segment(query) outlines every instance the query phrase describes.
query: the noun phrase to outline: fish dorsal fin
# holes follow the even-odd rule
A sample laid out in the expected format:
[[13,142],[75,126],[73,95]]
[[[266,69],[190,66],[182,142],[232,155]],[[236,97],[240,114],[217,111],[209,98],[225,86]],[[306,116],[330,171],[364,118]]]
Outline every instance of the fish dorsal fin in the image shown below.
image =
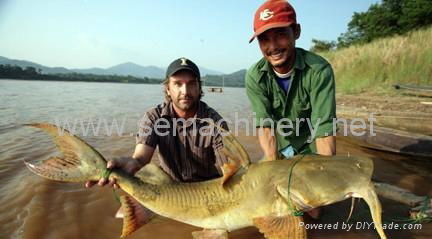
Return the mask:
[[307,234],[304,226],[300,226],[303,221],[303,217],[297,216],[288,215],[281,217],[276,216],[258,217],[253,219],[254,225],[258,228],[260,232],[264,234],[265,238],[270,239],[285,239],[289,238],[302,239],[307,239]]
[[223,152],[227,159],[227,161],[222,167],[223,176],[222,183],[223,186],[232,176],[236,174],[238,170],[242,167],[246,169],[250,164],[250,160],[249,156],[246,151],[240,143],[235,137],[235,136],[228,132],[225,132],[223,138],[223,146],[224,144]]
[[121,207],[116,214],[116,218],[123,218],[123,226],[121,238],[125,238],[142,226],[148,223],[155,215],[152,211],[143,206],[137,201],[131,197],[127,195],[120,196]]
[[250,158],[248,154],[244,148],[241,144],[232,133],[216,124],[210,120],[197,118],[197,120],[205,122],[214,127],[218,129],[222,137],[223,147],[223,152],[228,162],[224,163],[222,167],[223,176],[222,185],[224,185],[241,167],[248,168],[250,164]]
[[236,160],[235,156],[230,153],[232,152],[226,151],[226,148],[223,149],[225,155],[227,159],[227,162],[223,164],[222,169],[221,167],[223,174],[222,181],[222,185],[224,185],[232,176],[236,174],[236,173],[241,167],[240,161]]
[[204,122],[205,122],[219,130],[220,135],[221,134],[223,142],[224,147],[227,151],[231,152],[231,155],[235,155],[237,157],[233,158],[233,159],[240,162],[242,167],[243,167],[247,168],[250,164],[250,158],[248,154],[244,148],[236,138],[231,132],[214,123],[214,121],[206,119],[197,118],[197,120]]
[[250,164],[250,158],[248,154],[242,145],[232,133],[225,131],[224,130],[223,136],[224,154],[231,158],[233,160],[238,164],[247,169]]

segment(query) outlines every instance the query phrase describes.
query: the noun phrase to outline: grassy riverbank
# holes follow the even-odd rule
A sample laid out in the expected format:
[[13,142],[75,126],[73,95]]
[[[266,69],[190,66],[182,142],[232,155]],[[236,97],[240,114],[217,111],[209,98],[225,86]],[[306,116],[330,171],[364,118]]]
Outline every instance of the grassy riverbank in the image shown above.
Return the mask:
[[353,46],[339,50],[319,53],[330,61],[335,71],[337,91],[341,93],[359,93],[363,92],[386,93],[392,93],[391,85],[397,83],[406,83],[420,85],[428,85],[432,84],[432,43],[432,28],[428,28],[421,30],[412,32],[404,36],[398,36],[380,39],[365,45],[357,46]]

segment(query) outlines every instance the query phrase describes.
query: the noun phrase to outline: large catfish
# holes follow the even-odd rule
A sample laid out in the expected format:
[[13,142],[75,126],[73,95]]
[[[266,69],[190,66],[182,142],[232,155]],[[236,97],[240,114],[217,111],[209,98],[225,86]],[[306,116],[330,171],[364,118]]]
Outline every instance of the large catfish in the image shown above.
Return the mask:
[[[133,198],[146,208],[162,216],[206,229],[192,234],[194,238],[227,238],[227,232],[255,225],[268,239],[290,238],[301,239],[306,238],[306,231],[302,224],[302,217],[294,212],[307,211],[317,207],[341,201],[351,197],[363,198],[369,206],[376,229],[381,239],[387,238],[381,226],[381,206],[371,181],[373,162],[367,158],[348,157],[298,156],[291,160],[275,160],[247,165],[248,157],[246,152],[232,135],[224,139],[225,152],[232,162],[224,165],[224,177],[208,181],[192,183],[182,183],[170,181],[155,183],[125,173],[118,169],[107,171],[106,166],[107,162],[102,155],[84,141],[64,130],[49,124],[32,124],[31,126],[39,128],[51,135],[63,156],[50,158],[38,164],[27,163],[28,168],[38,175],[51,180],[70,182],[84,182],[90,180],[99,180],[102,174],[106,177],[115,177],[119,185],[131,198],[126,197],[122,198],[125,216],[122,237],[126,236],[143,224],[136,221],[145,214],[136,212],[141,206],[134,202]],[[244,170],[237,170],[239,161],[243,162]]]

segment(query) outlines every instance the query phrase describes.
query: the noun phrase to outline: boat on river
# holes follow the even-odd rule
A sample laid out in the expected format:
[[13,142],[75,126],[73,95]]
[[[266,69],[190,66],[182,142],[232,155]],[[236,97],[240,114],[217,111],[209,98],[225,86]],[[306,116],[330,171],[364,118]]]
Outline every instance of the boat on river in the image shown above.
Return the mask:
[[393,85],[394,88],[404,94],[413,95],[423,97],[432,97],[432,86],[423,86],[404,84],[397,84]]
[[221,93],[223,93],[224,83],[224,78],[226,77],[222,76],[222,86],[220,87],[208,87],[208,92]]
[[346,140],[351,143],[364,147],[374,149],[418,157],[428,158],[432,158],[432,136],[415,133],[373,125],[373,126],[368,125],[364,128],[354,130],[353,126],[350,128],[351,123],[348,121],[348,125],[339,124],[338,136],[346,137]]
[[373,124],[377,126],[403,131],[431,136],[432,136],[432,114],[428,113],[414,112],[384,111],[379,111],[367,110],[356,108],[351,107],[337,106],[337,114],[338,118],[349,119],[349,120],[356,119],[360,119],[366,122],[370,122],[370,118],[374,117],[373,118]]

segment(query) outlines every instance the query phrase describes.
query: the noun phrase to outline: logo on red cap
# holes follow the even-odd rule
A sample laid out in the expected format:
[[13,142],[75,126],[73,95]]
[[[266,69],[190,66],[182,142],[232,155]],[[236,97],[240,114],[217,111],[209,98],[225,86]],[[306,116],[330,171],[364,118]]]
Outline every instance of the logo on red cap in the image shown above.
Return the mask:
[[268,20],[273,17],[274,12],[270,11],[270,9],[266,9],[261,12],[260,13],[260,19],[264,21]]

